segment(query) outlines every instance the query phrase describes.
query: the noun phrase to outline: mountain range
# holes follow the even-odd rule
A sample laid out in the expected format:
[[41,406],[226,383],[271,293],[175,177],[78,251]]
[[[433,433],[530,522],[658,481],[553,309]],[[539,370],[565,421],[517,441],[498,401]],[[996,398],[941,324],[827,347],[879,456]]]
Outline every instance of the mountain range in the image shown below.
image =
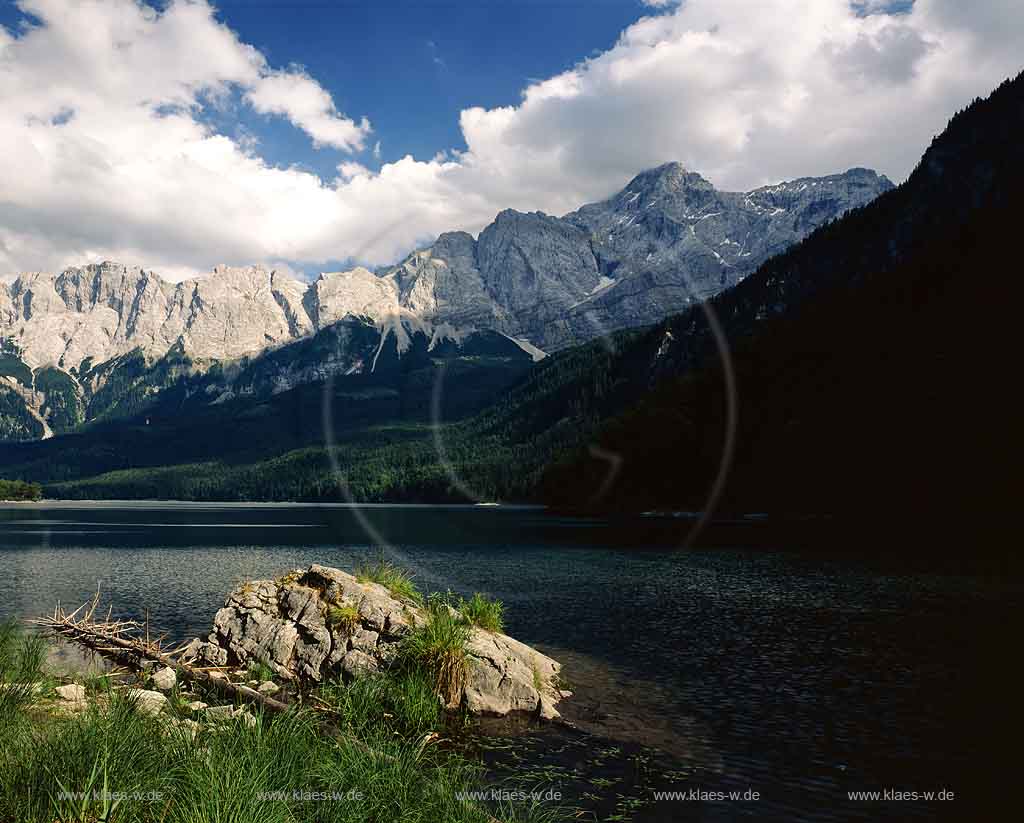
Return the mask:
[[[730,474],[718,501],[720,512],[765,512],[821,527],[813,544],[903,555],[913,552],[952,559],[1017,549],[1000,530],[1016,508],[1021,442],[1013,404],[1020,291],[1015,234],[1024,182],[1024,74],[954,116],[905,183],[818,229],[700,307],[692,307],[649,326],[622,330],[537,361],[502,336],[467,357],[447,341],[431,352],[421,335],[402,357],[380,355],[376,371],[345,373],[278,392],[241,394],[214,404],[203,399],[223,365],[189,376],[188,355],[172,352],[161,361],[181,375],[143,403],[143,414],[112,419],[42,442],[0,443],[0,462],[7,477],[43,482],[49,496],[142,498],[412,501],[529,500],[576,511],[698,510],[707,506],[724,457]],[[352,345],[344,338],[365,333],[369,348],[379,339],[373,326],[351,318],[249,361],[250,379],[265,370],[260,364],[305,346],[299,359],[311,368]],[[731,426],[728,383],[710,315],[727,341],[738,414]],[[631,526],[635,545],[646,538]]]
[[215,268],[210,276],[170,284],[154,272],[109,262],[70,268],[59,274],[29,273],[0,286],[0,440],[37,439],[71,431],[87,422],[139,413],[171,386],[202,376],[191,395],[213,405],[241,396],[273,394],[332,376],[384,372],[410,353],[449,358],[486,356],[521,366],[552,352],[625,328],[643,326],[736,285],[772,255],[792,245],[818,227],[892,188],[887,178],[861,168],[822,178],[804,178],[742,193],[717,191],[708,181],[675,162],[638,174],[619,194],[561,217],[505,210],[475,238],[464,232],[448,232],[394,266],[326,273],[310,284],[259,266]]

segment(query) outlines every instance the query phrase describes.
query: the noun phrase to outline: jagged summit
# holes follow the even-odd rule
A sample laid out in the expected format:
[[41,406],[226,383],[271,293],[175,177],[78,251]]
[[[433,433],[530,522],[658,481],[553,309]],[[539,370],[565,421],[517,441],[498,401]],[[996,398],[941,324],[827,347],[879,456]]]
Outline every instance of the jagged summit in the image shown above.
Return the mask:
[[674,193],[686,188],[713,189],[712,184],[698,173],[688,169],[681,162],[673,161],[642,172],[633,178],[622,191],[618,193],[615,197],[619,198],[640,193]]

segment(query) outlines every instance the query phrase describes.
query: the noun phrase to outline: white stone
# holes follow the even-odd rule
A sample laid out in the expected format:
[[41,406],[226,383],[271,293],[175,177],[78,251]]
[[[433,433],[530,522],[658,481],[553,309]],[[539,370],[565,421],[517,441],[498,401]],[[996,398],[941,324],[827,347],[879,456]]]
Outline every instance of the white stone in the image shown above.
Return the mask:
[[177,676],[175,670],[169,667],[166,667],[154,673],[151,679],[154,687],[162,691],[167,691],[173,689],[177,682]]
[[168,703],[167,697],[161,693],[156,691],[140,689],[132,689],[127,692],[128,698],[136,702],[136,706],[139,712],[151,715],[158,715]]
[[55,688],[56,694],[63,700],[80,702],[85,700],[86,696],[86,690],[82,685],[76,684],[69,684]]

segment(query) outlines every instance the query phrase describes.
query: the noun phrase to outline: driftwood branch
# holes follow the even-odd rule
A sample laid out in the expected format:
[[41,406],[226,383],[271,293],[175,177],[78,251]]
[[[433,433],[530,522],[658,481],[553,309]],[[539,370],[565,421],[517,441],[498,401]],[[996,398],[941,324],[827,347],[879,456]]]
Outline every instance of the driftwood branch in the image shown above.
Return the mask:
[[233,683],[224,676],[201,667],[193,666],[179,658],[184,646],[167,651],[162,648],[163,635],[155,640],[149,640],[148,621],[145,626],[130,620],[112,620],[109,611],[106,618],[98,621],[93,618],[99,599],[99,591],[91,601],[67,615],[58,603],[53,615],[32,620],[33,624],[88,648],[123,665],[138,669],[145,668],[144,661],[151,661],[173,669],[179,679],[201,684],[227,698],[245,703],[258,705],[271,712],[282,712],[290,708],[287,704],[257,691],[245,685]]

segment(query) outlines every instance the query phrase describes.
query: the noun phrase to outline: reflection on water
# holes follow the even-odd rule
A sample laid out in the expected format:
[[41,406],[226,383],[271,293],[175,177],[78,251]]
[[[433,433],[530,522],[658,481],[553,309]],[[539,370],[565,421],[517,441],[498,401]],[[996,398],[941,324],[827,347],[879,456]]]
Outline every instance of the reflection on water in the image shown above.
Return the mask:
[[[665,534],[544,516],[536,510],[450,507],[375,507],[369,513],[424,588],[487,592],[506,601],[508,632],[562,660],[574,696],[564,712],[583,729],[618,744],[653,746],[674,764],[676,788],[754,787],[765,799],[754,816],[784,819],[901,819],[938,817],[939,811],[925,804],[882,807],[847,802],[846,791],[877,788],[958,789],[968,794],[976,778],[989,768],[1003,718],[999,690],[1012,688],[992,670],[1016,641],[1008,632],[1024,600],[1019,586],[974,578],[880,573],[847,561],[814,559],[780,552],[623,550],[624,540],[670,543]],[[314,561],[346,568],[375,552],[345,507],[236,507],[164,505],[157,507],[28,507],[0,509],[0,616],[28,616],[89,598],[98,587],[123,615],[139,617],[148,608],[152,621],[181,639],[206,633],[226,593],[242,580],[270,577]],[[638,811],[636,820],[731,819],[740,811],[693,811]],[[986,685],[988,700],[976,699],[979,684]]]

